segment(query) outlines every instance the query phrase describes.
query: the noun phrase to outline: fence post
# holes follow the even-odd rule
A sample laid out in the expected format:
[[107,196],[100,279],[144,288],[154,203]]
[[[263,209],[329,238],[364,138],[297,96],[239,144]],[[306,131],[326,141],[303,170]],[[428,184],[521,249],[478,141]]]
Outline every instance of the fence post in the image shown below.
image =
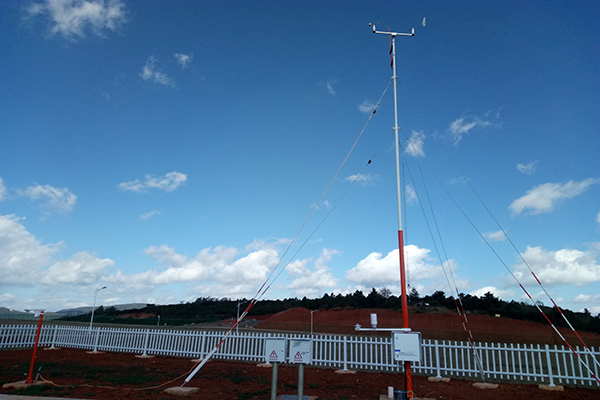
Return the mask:
[[142,356],[145,357],[147,357],[147,350],[149,341],[149,337],[150,329],[146,329],[146,331],[144,347]]
[[97,352],[97,349],[99,340],[100,332],[100,328],[96,328],[96,335],[94,347],[93,352]]
[[54,325],[54,329],[52,341],[50,349],[55,349],[56,336],[57,336],[58,325]]
[[347,345],[347,336],[343,336],[343,350],[344,355],[343,364],[343,371],[348,371],[347,364],[348,359],[347,354],[348,356]]
[[554,386],[555,386],[553,378],[552,369],[551,359],[549,346],[547,343],[545,346],[547,362],[548,366],[549,386],[553,387]]
[[434,340],[435,356],[436,358],[437,378],[441,378],[441,366],[440,362],[439,349],[438,340]]
[[201,338],[200,351],[199,358],[202,359],[204,358],[204,350],[205,344],[206,330],[205,332],[203,329]]

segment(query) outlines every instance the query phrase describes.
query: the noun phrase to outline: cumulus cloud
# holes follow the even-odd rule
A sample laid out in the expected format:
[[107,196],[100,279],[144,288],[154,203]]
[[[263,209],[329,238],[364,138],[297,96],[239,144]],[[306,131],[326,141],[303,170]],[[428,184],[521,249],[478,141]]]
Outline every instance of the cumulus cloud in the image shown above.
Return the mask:
[[296,278],[286,288],[293,290],[293,295],[297,297],[318,297],[327,289],[335,288],[338,281],[328,270],[326,264],[332,260],[333,256],[339,254],[338,251],[330,249],[323,249],[319,257],[314,263],[314,270],[310,270],[307,265],[310,260],[302,260],[296,261],[287,266],[287,271]]
[[187,176],[188,175],[174,171],[169,173],[168,173],[161,177],[156,177],[150,174],[146,174],[144,181],[137,180],[128,182],[122,182],[117,186],[120,190],[140,192],[147,192],[148,189],[157,189],[169,192],[176,190],[180,186],[184,184],[187,180]]
[[501,230],[499,231],[483,233],[483,236],[489,241],[505,241],[506,237],[504,232]]
[[[397,248],[383,258],[382,253],[374,252],[369,255],[346,273],[345,277],[347,281],[352,282],[368,287],[372,287],[391,286],[390,282],[398,282],[400,278],[399,271],[399,253]],[[444,276],[442,267],[438,264],[434,265],[434,260],[429,256],[430,250],[413,245],[405,246],[405,262],[410,274],[411,280],[415,281],[439,278]],[[451,259],[448,263],[452,271],[457,269],[456,263]]]
[[377,177],[377,175],[369,174],[355,174],[345,177],[344,179],[345,181],[354,182],[364,185],[368,185],[372,184],[376,181]]
[[104,36],[104,31],[117,31],[126,21],[126,8],[124,3],[120,0],[45,0],[47,1],[37,2],[26,8],[29,17],[41,16],[49,21],[50,31],[50,35],[59,35],[68,40],[73,41],[84,38],[87,29],[97,36]]
[[147,60],[140,74],[143,80],[149,80],[155,83],[165,86],[170,87],[174,87],[174,81],[163,72],[157,69],[156,64],[156,59],[154,56],[150,56]]
[[462,138],[472,130],[476,128],[486,128],[494,125],[493,121],[499,118],[498,114],[492,116],[490,111],[482,116],[472,115],[464,115],[454,121],[450,125],[451,141],[456,145],[462,140]]
[[593,295],[583,294],[578,294],[573,300],[573,302],[580,303],[585,303],[592,302],[599,303],[600,301],[600,294]]
[[502,299],[506,299],[511,298],[515,296],[515,291],[511,289],[500,289],[494,286],[486,286],[471,292],[470,295],[479,297],[483,296],[488,292],[492,293],[496,297]]
[[555,204],[563,200],[571,198],[581,194],[593,184],[598,183],[598,179],[590,178],[580,182],[570,181],[564,184],[556,183],[548,183],[536,186],[520,198],[513,201],[509,207],[515,215],[520,213],[526,209],[530,209],[532,214],[537,214],[549,212],[553,210]]
[[56,212],[60,213],[64,213],[72,211],[76,203],[77,197],[66,188],[58,188],[48,185],[38,185],[34,186],[31,186],[24,190],[17,190],[17,194],[21,196],[28,197],[30,200],[39,202],[42,209],[48,214]]
[[374,109],[376,104],[370,101],[365,99],[358,107],[360,112],[367,113],[372,113]]
[[178,53],[174,54],[174,56],[175,60],[176,58],[178,64],[182,67],[182,69],[188,68],[193,58],[193,54],[183,54]]
[[110,259],[101,259],[85,251],[74,254],[70,259],[57,262],[49,267],[41,281],[45,284],[51,285],[64,283],[82,285],[90,285],[99,281],[102,277],[106,275],[108,267],[114,265],[114,261]]
[[537,168],[538,161],[537,160],[531,162],[527,164],[517,164],[517,169],[522,173],[528,175],[532,175],[536,172]]
[[[596,259],[598,253],[593,250],[583,251],[572,249],[564,249],[556,251],[548,251],[541,248],[528,246],[526,250],[522,255],[541,282],[546,285],[570,284],[576,286],[583,286],[600,281],[600,265]],[[522,282],[529,284],[533,284],[537,283],[532,275],[522,261],[521,261],[513,267],[515,277]]]
[[240,282],[255,284],[265,281],[267,272],[278,263],[278,255],[276,250],[267,246],[261,249],[255,250],[240,257],[237,249],[219,246],[213,249],[209,248],[204,249],[192,258],[176,253],[174,249],[166,245],[160,246],[152,246],[144,251],[146,255],[157,260],[164,268],[156,269],[137,274],[129,275],[118,274],[110,278],[111,281],[123,283],[135,283],[143,285],[162,285],[179,282],[189,282],[198,280],[222,284],[233,284]]
[[415,189],[412,185],[405,185],[405,197],[408,204],[418,204],[419,200]]
[[408,139],[408,143],[405,150],[405,153],[415,157],[424,157],[425,155],[423,148],[424,144],[425,135],[421,132],[413,131],[410,138]]
[[1,177],[0,180],[0,201],[2,201],[6,198],[5,197],[7,190],[3,183],[3,181]]
[[21,219],[13,215],[0,215],[0,282],[3,286],[9,284],[32,285],[39,276],[41,271],[51,260],[53,255],[57,253],[61,247],[63,243],[42,245],[21,223]]

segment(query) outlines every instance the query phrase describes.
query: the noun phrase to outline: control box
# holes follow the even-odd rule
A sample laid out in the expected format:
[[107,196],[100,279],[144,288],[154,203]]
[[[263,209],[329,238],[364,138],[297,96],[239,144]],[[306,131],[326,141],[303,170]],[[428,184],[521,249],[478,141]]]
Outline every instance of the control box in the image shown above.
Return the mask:
[[392,332],[392,343],[395,361],[422,362],[421,337],[420,332],[396,332]]
[[290,363],[303,364],[312,364],[312,340],[308,339],[291,339],[290,342],[290,346],[289,355]]
[[266,363],[278,362],[279,363],[286,362],[287,339],[277,338],[269,338],[265,340],[265,353],[264,355]]

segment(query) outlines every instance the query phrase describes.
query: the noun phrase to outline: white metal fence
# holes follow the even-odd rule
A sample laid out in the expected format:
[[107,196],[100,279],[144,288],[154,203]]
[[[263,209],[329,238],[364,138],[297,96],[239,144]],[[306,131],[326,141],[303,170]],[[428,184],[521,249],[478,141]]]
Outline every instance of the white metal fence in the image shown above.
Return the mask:
[[[213,349],[224,336],[225,331],[201,331],[154,329],[108,328],[100,327],[91,329],[78,326],[44,325],[40,337],[40,346],[75,348],[102,351],[136,353],[144,355],[157,355],[202,358]],[[569,349],[562,346],[511,344],[477,343],[475,350],[479,355],[486,379],[570,385],[600,386],[581,362],[586,362],[599,377],[598,359],[600,361],[600,352],[591,347],[591,355],[576,347],[583,360],[578,359]],[[315,334],[313,338],[313,365],[321,367],[358,370],[398,372],[404,368],[394,361],[391,337],[351,336]],[[464,342],[429,340],[422,340],[423,362],[413,364],[413,372],[420,374],[456,377],[480,377],[480,368],[469,345]],[[240,332],[229,337],[213,356],[218,359],[258,362],[264,361],[265,339],[278,337],[290,339],[310,338],[305,334],[270,333],[258,332]],[[34,346],[37,325],[0,325],[0,349]]]

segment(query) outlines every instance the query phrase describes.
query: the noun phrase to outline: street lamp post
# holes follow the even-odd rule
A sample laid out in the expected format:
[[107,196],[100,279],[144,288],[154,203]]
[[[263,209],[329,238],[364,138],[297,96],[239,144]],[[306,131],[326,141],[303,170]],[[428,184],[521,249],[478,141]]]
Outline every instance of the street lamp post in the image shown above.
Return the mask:
[[94,293],[94,299],[91,316],[89,331],[91,332],[93,321],[95,309],[96,300],[97,298],[97,294],[99,291],[108,288],[105,286],[96,289]]
[[311,339],[313,336],[313,313],[320,311],[318,310],[312,310],[310,311],[311,321]]
[[238,333],[238,329],[240,314],[240,305],[247,303],[247,301],[245,301],[239,302],[238,300],[237,307],[237,312],[236,329],[236,334]]

